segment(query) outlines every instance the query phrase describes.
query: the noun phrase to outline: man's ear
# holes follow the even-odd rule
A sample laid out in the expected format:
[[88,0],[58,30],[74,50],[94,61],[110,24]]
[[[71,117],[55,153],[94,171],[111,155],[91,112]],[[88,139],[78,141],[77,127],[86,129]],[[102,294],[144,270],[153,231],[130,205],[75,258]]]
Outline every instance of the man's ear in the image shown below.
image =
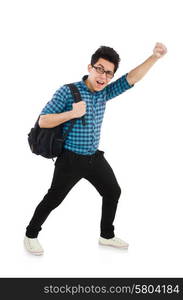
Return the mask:
[[92,69],[92,65],[90,63],[88,66],[88,71],[89,73]]

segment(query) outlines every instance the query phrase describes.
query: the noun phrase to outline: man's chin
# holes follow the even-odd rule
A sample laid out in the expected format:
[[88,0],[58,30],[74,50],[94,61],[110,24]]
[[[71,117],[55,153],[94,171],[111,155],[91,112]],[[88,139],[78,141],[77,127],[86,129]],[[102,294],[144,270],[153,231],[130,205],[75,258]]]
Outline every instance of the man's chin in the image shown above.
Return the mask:
[[105,87],[105,85],[100,87],[96,86],[94,90],[96,91],[100,91],[104,89]]

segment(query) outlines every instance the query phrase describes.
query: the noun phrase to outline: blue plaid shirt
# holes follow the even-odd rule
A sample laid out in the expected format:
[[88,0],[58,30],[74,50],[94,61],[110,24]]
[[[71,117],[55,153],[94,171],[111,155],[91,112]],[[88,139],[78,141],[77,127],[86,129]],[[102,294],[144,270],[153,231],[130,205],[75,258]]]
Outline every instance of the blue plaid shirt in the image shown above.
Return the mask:
[[[65,141],[64,146],[67,149],[79,154],[86,155],[91,155],[98,149],[100,138],[101,127],[103,119],[105,109],[107,101],[121,94],[130,88],[134,86],[129,84],[126,79],[127,73],[115,81],[107,85],[103,90],[94,92],[90,91],[85,83],[86,78],[87,79],[88,75],[83,76],[82,81],[74,83],[79,90],[82,98],[82,100],[86,102],[86,109],[85,120],[86,124],[84,127],[81,119],[77,119],[72,129],[69,133]],[[46,114],[59,113],[68,111],[72,110],[72,104],[74,103],[74,99],[68,86],[64,85],[54,93],[53,97],[46,105],[43,109],[40,114]],[[68,121],[63,124],[63,131],[67,130],[69,126],[71,121]]]

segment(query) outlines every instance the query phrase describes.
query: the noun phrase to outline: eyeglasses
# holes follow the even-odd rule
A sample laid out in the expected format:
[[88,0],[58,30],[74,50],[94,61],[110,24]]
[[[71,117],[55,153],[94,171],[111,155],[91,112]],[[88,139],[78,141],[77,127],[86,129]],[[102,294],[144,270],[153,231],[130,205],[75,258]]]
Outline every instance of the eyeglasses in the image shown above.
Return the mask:
[[97,73],[102,74],[106,73],[107,78],[112,79],[114,77],[114,73],[111,71],[105,71],[104,68],[100,67],[101,66],[96,66],[92,65],[93,69],[94,67]]

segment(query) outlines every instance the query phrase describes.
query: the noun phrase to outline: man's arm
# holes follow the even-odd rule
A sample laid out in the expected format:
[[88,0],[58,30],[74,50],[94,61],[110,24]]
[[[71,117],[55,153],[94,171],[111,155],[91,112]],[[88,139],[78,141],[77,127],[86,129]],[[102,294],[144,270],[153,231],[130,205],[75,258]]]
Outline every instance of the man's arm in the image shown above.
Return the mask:
[[68,111],[66,112],[54,114],[51,114],[41,115],[39,119],[38,123],[41,129],[42,128],[52,128],[61,124],[74,118],[73,113],[73,111]]
[[148,71],[154,64],[158,59],[162,57],[167,53],[167,49],[166,46],[161,43],[156,43],[156,44],[153,50],[153,54],[146,60],[140,65],[138,66],[134,69],[129,72],[127,76],[127,80],[130,85],[132,85],[134,84],[144,77],[144,76]]
[[71,104],[73,108],[71,111],[63,112],[64,113],[49,114],[41,115],[38,122],[40,128],[52,128],[68,121],[72,119],[82,117],[86,112],[86,104],[84,101],[80,101],[80,102]]
[[86,112],[86,103],[83,101],[78,102],[72,104],[72,110],[68,111],[64,111],[66,106],[66,103],[68,95],[68,87],[65,85],[59,89],[55,92],[51,100],[46,105],[43,109],[40,114],[40,117],[38,123],[41,129],[42,128],[51,128],[55,127],[72,119],[79,118],[83,116]]

